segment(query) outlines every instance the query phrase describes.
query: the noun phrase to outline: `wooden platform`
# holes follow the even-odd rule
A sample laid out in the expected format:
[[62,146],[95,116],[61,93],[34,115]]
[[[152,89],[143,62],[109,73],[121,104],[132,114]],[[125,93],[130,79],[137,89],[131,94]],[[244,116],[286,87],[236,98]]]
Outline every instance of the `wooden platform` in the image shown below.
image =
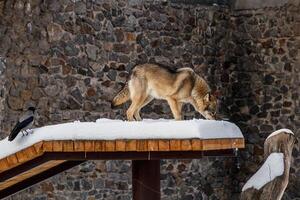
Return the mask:
[[[157,188],[159,185],[159,170],[153,170],[154,175],[148,171],[144,171],[149,164],[155,169],[159,168],[159,159],[198,159],[204,156],[233,156],[235,148],[244,148],[244,138],[231,138],[229,139],[214,139],[204,140],[198,139],[170,140],[125,140],[101,141],[97,140],[73,141],[66,140],[62,141],[42,141],[27,148],[1,159],[0,162],[0,198],[5,197],[59,173],[82,163],[88,160],[133,160],[133,195],[135,200],[141,199],[145,200],[154,198],[159,199],[158,195],[150,191],[146,191],[139,183],[144,181],[143,185],[148,184],[148,187]],[[147,181],[151,179],[152,183]],[[142,162],[135,162],[138,160]]]

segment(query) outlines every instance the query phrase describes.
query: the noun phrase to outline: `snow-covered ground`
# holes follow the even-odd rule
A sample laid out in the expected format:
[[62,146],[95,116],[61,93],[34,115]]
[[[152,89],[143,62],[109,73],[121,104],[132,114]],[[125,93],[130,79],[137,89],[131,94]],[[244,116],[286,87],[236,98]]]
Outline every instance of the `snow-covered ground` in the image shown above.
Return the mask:
[[41,141],[58,140],[105,140],[128,139],[180,139],[199,138],[203,139],[222,138],[244,138],[240,130],[235,124],[225,121],[204,120],[200,119],[178,121],[161,119],[159,120],[148,120],[129,122],[128,121],[104,119],[99,119],[95,122],[82,122],[76,121],[71,123],[67,123],[42,127],[34,129],[32,133],[27,136],[22,136],[21,132],[11,143],[6,138],[0,142],[0,158],[5,157],[32,145]]
[[268,183],[275,179],[276,177],[281,176],[284,172],[284,157],[283,153],[271,153],[266,160],[262,166],[246,183],[242,189],[242,191],[244,191],[250,188],[254,188],[258,190]]

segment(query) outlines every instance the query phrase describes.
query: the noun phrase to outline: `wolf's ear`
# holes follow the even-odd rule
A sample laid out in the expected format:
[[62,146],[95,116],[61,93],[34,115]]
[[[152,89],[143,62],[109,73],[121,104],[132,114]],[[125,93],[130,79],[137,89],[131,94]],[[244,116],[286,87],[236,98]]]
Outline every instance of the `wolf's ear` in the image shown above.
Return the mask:
[[204,98],[205,101],[208,102],[210,101],[210,93],[209,93],[205,95]]

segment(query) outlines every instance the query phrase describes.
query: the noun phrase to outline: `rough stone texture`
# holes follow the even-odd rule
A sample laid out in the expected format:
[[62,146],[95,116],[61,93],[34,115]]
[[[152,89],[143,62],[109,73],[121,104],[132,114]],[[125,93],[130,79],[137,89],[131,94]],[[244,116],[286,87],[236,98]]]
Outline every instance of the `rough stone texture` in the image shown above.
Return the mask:
[[[230,120],[236,122],[242,129],[246,136],[247,150],[241,153],[242,164],[241,169],[235,177],[240,186],[245,181],[244,176],[249,176],[254,173],[257,168],[257,161],[261,161],[263,141],[269,133],[277,129],[285,127],[290,128],[299,138],[299,122],[300,118],[299,107],[299,74],[300,54],[299,50],[300,38],[298,33],[293,29],[298,24],[299,18],[299,6],[291,5],[287,5],[281,8],[250,11],[233,12],[232,16],[231,27],[232,36],[229,45],[231,52],[227,54],[224,64],[228,67],[225,71],[230,74],[229,85],[224,85],[233,98],[225,100],[224,102],[229,101],[227,105],[229,115],[231,115]],[[294,159],[292,166],[289,185],[283,199],[295,199],[300,196],[299,191],[295,189],[299,183],[299,146],[295,148],[293,153]]]
[[268,7],[279,7],[285,5],[290,0],[263,0],[265,1],[257,0],[235,0],[234,5],[233,3],[233,8],[236,9],[242,9],[240,10],[247,9],[256,9]]
[[[300,13],[299,4],[286,5],[280,8],[269,8],[245,11],[234,11],[222,6],[205,7],[200,4],[171,3],[167,1],[110,1],[32,0],[26,1],[13,0],[0,2],[0,102],[1,138],[7,136],[21,110],[31,105],[38,106],[38,115],[34,126],[40,126],[77,120],[91,121],[101,117],[124,119],[127,105],[111,111],[110,100],[123,86],[132,67],[137,63],[154,62],[166,64],[174,68],[191,67],[206,78],[213,89],[219,89],[222,93],[220,100],[220,112],[241,128],[246,138],[246,149],[241,152],[241,170],[236,170],[235,159],[229,158],[205,158],[201,160],[161,161],[162,199],[238,199],[242,186],[249,176],[254,173],[263,157],[263,141],[271,131],[283,127],[290,128],[299,136],[300,119],[299,84]],[[124,200],[131,199],[131,171],[130,162],[114,161],[91,161],[10,197],[7,199],[117,199]],[[293,153],[294,161],[292,165],[289,186],[283,199],[295,199],[300,196],[299,190],[300,162],[298,146]],[[164,101],[155,101],[142,110],[142,118],[172,118],[171,111]],[[187,104],[184,108],[185,118],[201,117]]]

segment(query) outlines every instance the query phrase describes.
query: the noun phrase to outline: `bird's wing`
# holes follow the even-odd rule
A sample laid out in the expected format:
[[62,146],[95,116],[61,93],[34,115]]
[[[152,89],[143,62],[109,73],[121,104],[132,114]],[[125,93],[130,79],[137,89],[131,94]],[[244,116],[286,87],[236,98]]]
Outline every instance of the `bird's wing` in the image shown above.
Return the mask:
[[26,119],[22,121],[21,121],[18,123],[16,124],[19,124],[20,128],[23,129],[25,128],[33,122],[34,118],[35,117],[31,116]]
[[21,122],[17,122],[17,123],[11,132],[8,138],[9,141],[12,141],[18,134],[21,130],[25,128],[32,123],[34,118],[33,117],[33,116],[30,117]]
[[26,111],[19,119],[19,122],[22,123],[22,122],[27,120],[29,118],[34,116],[34,113],[33,112],[29,110],[30,111]]

